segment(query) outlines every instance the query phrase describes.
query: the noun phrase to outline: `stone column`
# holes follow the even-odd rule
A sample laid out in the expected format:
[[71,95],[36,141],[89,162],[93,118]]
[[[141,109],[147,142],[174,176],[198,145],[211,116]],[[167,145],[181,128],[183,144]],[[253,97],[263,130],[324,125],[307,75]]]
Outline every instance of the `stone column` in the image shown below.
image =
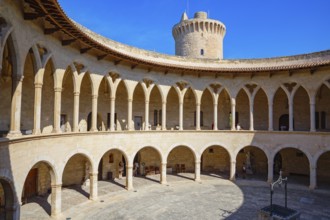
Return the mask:
[[315,132],[316,131],[315,120],[315,96],[312,96],[312,97],[310,101],[310,130],[311,132]]
[[251,98],[250,106],[249,110],[250,109],[249,113],[250,117],[250,125],[249,130],[252,131],[254,130],[254,100],[255,99]]
[[149,130],[149,100],[146,100],[145,103],[145,129],[146,131]]
[[73,118],[73,132],[78,132],[79,130],[79,105],[80,93],[78,92],[74,92],[74,101]]
[[273,181],[273,164],[274,166],[273,160],[268,160],[268,177],[267,181],[268,183],[272,183]]
[[13,78],[13,80],[15,80],[13,91],[14,91],[11,104],[11,115],[10,126],[10,130],[8,134],[8,137],[19,136],[21,136],[20,124],[21,122],[21,110],[22,90],[22,84],[24,76],[16,78]]
[[200,176],[201,169],[200,168],[201,162],[200,161],[196,161],[195,164],[195,180],[196,182],[200,182],[201,181]]
[[201,130],[200,123],[200,106],[201,108],[200,103],[196,103],[196,130]]
[[128,130],[134,130],[132,123],[132,107],[133,99],[130,99],[129,97],[128,102],[128,123],[127,121]]
[[161,166],[161,184],[167,184],[166,175],[167,163],[162,163]]
[[268,131],[273,131],[273,104],[272,102],[268,104],[268,121],[269,125],[268,127]]
[[235,98],[231,98],[231,130],[235,130],[235,125],[236,121],[235,117],[236,109],[235,111],[236,107],[236,100]]
[[230,166],[230,175],[229,179],[232,181],[235,181],[236,177],[235,174],[236,176],[236,161],[232,160],[231,159]]
[[111,107],[110,108],[110,131],[115,131],[115,97],[111,97],[110,100]]
[[62,88],[58,87],[59,88],[54,88],[55,95],[54,102],[54,124],[53,133],[61,133],[60,125],[61,109],[61,96]]
[[131,190],[135,189],[133,187],[133,166],[131,166],[127,165],[126,168],[126,188],[127,190]]
[[98,102],[97,104],[98,95],[92,95],[92,122],[90,131],[95,132],[99,131],[98,130],[97,125],[97,106]]
[[51,188],[51,216],[54,217],[59,216],[57,215],[61,214],[61,197],[62,189],[61,184],[57,184],[59,185],[52,185]]
[[293,99],[294,98],[290,97],[289,102],[289,131],[293,131]]
[[311,165],[310,168],[310,184],[309,188],[312,190],[316,188],[317,186],[317,170],[316,165]]
[[90,195],[89,199],[95,201],[97,200],[98,196],[98,174],[97,172],[95,173],[90,173]]
[[162,102],[162,130],[166,130],[166,102]]
[[183,101],[180,100],[179,107],[179,130],[183,130]]
[[41,128],[40,130],[41,122],[41,109],[42,91],[42,83],[35,83],[35,90],[34,107],[34,125],[33,134],[35,134],[36,135],[41,133]]
[[218,105],[219,104],[215,103],[213,105],[214,113],[213,111],[214,115],[213,130],[218,130]]

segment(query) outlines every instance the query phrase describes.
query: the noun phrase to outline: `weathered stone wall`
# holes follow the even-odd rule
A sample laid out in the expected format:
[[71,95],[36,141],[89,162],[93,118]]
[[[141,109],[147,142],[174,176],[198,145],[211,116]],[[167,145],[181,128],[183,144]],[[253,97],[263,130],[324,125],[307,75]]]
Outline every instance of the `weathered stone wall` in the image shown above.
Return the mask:
[[86,158],[79,154],[74,156],[68,161],[68,162],[65,167],[63,175],[62,182],[63,186],[77,185],[81,185],[86,179],[87,178],[89,178],[89,174],[90,166]]
[[0,101],[1,99],[0,106],[0,130],[3,131],[7,131],[8,133],[10,126],[10,118],[11,104],[12,84],[12,78],[4,78],[2,75],[0,78]]
[[248,130],[249,128],[250,123],[249,116],[249,100],[247,95],[245,91],[242,88],[238,94],[236,98],[236,112],[238,112],[238,118],[236,118],[236,122],[240,125],[242,130]]
[[185,166],[186,172],[194,172],[195,163],[195,159],[193,154],[189,148],[180,146],[172,150],[169,155],[167,161],[167,167],[171,167],[174,173],[175,171],[176,173],[176,164],[184,164]]
[[[88,131],[88,116],[92,111],[92,90],[90,77],[87,73],[83,78],[81,85],[79,107],[79,130],[85,132],[83,131]],[[92,117],[91,114],[90,117]]]
[[34,63],[32,56],[34,56],[33,54],[29,53],[26,58],[26,60],[24,70],[24,75],[22,93],[22,104],[21,109],[22,107],[21,116],[21,130],[26,131],[28,132],[26,133],[32,133],[33,128],[34,124],[33,125],[34,111],[34,97],[35,93],[34,88],[34,83],[35,71],[33,67],[33,61]]
[[124,84],[124,82],[121,82],[118,86],[116,94],[116,104],[117,122],[117,130],[127,130],[127,124],[128,116],[127,118],[128,106],[128,95],[127,90]]
[[282,168],[285,175],[295,174],[302,175],[309,175],[309,163],[308,159],[304,153],[297,149],[292,148],[288,148],[280,151],[280,153],[282,157]]
[[321,156],[318,161],[317,166],[317,174],[318,180],[326,183],[330,183],[330,174],[329,170],[330,164],[330,152],[327,152],[322,155]]
[[[159,153],[154,149],[150,147],[146,147],[139,151],[139,164],[140,172],[142,175],[145,171],[145,168],[148,167],[152,166],[155,168],[157,167],[159,172],[161,169],[161,159]],[[144,167],[143,165],[144,163]]]
[[71,132],[73,127],[73,117],[74,99],[73,78],[73,74],[71,70],[72,69],[68,69],[64,76],[62,88],[61,101],[61,114],[65,115],[66,119],[64,119],[61,123],[61,128],[62,132]]
[[267,97],[265,93],[261,88],[256,94],[255,98],[254,99],[254,129],[257,130],[267,130],[268,128],[268,101]]
[[[102,167],[103,165],[102,172],[102,178],[103,180],[107,180],[108,178],[108,172],[112,172],[112,178],[119,178],[119,162],[121,162],[123,156],[121,152],[117,150],[112,150],[108,152],[101,158],[103,159],[102,162],[103,162]],[[110,160],[110,154],[112,155],[112,159],[114,160]],[[124,163],[123,164],[124,166]]]
[[230,171],[230,158],[228,153],[224,148],[217,146],[211,146],[203,152],[202,159],[202,164],[201,168],[203,172],[217,172],[226,173]]
[[[324,85],[322,85],[318,91],[316,97],[316,112],[319,112],[319,128],[316,129],[320,130],[329,130],[330,128],[330,108],[329,104],[330,96],[330,89]],[[325,129],[321,129],[321,112],[325,112],[326,116],[326,118]]]
[[230,128],[230,114],[231,110],[230,97],[228,93],[224,90],[219,94],[218,103],[218,128],[221,130],[229,130]]
[[32,169],[38,169],[37,182],[37,187],[38,187],[37,191],[38,195],[42,195],[46,194],[51,187],[51,178],[49,168],[46,164],[41,162],[41,163],[36,164]]
[[295,94],[293,103],[294,113],[293,117],[294,119],[294,130],[301,131],[309,131],[310,129],[310,110],[309,99],[308,95],[306,91],[303,87],[299,87]]
[[167,113],[166,120],[167,118],[166,124],[167,122],[167,128],[168,130],[172,130],[176,129],[177,126],[179,126],[179,100],[178,95],[174,88],[171,88],[168,94],[167,99]]
[[54,119],[54,89],[54,77],[52,68],[52,64],[49,62],[46,66],[44,75],[43,80],[42,92],[41,107],[41,127],[42,133],[50,133],[53,131]]
[[209,90],[206,89],[203,93],[201,101],[201,110],[203,113],[203,126],[201,126],[201,129],[204,130],[212,130],[212,125],[214,124],[213,111],[213,100]]
[[239,152],[236,159],[236,169],[238,173],[242,173],[242,169],[243,165],[244,162],[246,167],[247,165],[247,155],[249,152],[250,156],[250,161],[253,173],[256,174],[267,174],[268,170],[268,162],[267,158],[265,154],[261,149],[254,147],[248,146],[250,147],[246,147]]

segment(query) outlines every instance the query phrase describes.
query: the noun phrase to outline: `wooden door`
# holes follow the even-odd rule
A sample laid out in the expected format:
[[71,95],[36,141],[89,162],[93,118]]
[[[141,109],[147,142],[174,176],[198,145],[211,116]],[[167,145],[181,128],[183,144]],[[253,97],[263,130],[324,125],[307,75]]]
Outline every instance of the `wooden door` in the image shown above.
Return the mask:
[[38,170],[36,167],[35,169],[31,169],[26,179],[24,186],[24,198],[26,199],[31,197],[37,195],[37,184]]

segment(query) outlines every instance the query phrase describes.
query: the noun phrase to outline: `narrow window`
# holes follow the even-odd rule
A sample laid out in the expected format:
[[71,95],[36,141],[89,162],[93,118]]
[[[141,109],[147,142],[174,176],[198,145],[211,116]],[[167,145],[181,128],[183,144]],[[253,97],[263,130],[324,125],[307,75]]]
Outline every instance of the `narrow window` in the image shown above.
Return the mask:
[[319,126],[320,123],[319,122],[319,112],[315,112],[315,128],[318,129],[320,128],[320,124]]
[[154,126],[157,126],[158,122],[158,110],[154,110]]
[[322,111],[321,114],[321,129],[326,129],[326,112]]
[[162,125],[162,110],[159,110],[159,125]]
[[201,49],[200,53],[203,57],[204,55],[204,49]]

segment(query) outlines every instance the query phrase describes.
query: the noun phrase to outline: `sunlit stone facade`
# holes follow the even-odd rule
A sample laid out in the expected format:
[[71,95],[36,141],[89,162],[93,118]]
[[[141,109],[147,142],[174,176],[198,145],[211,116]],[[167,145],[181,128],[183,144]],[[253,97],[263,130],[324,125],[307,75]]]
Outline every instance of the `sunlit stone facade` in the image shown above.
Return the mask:
[[139,174],[159,175],[159,182],[165,185],[168,172],[194,172],[196,181],[203,181],[200,177],[201,172],[223,173],[234,181],[237,173],[241,172],[244,163],[250,163],[251,175],[258,175],[265,181],[272,181],[274,175],[282,168],[285,175],[300,175],[307,178],[308,186],[313,190],[321,182],[329,185],[330,145],[330,51],[286,57],[244,60],[221,60],[190,58],[164,55],[127,46],[100,36],[75,23],[66,16],[55,1],[0,1],[0,59],[1,63],[0,88],[0,181],[1,215],[8,219],[19,219],[20,208],[30,196],[50,193],[51,216],[58,216],[61,212],[61,202],[62,188],[74,184],[90,185],[90,200],[98,200],[98,180],[121,177],[121,166],[124,166],[127,191],[134,188],[133,168],[135,162],[140,164]]

